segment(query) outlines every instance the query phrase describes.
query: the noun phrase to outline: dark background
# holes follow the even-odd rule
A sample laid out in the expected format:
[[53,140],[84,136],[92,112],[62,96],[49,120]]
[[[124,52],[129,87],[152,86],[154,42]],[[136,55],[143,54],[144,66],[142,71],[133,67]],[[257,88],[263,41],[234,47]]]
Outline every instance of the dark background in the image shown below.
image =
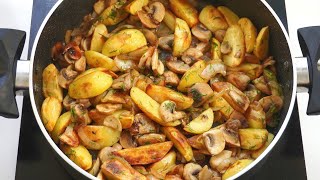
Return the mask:
[[[23,180],[28,179],[33,180],[41,179],[52,180],[62,180],[73,179],[59,163],[56,159],[54,152],[42,134],[36,122],[31,106],[29,97],[24,98],[22,117],[20,136],[17,167],[16,168],[16,180]],[[240,179],[279,180],[293,180],[298,179],[300,180],[307,179],[306,174],[299,120],[297,106],[295,105],[292,117],[288,125],[286,130],[281,138],[264,162],[261,163],[259,168],[254,168],[250,171],[252,175],[251,178],[242,178]],[[45,16],[57,0],[34,0],[33,5],[32,23],[30,35],[30,44],[29,55],[31,50],[35,36]],[[267,1],[277,13],[287,29],[287,21],[284,0],[267,0]]]

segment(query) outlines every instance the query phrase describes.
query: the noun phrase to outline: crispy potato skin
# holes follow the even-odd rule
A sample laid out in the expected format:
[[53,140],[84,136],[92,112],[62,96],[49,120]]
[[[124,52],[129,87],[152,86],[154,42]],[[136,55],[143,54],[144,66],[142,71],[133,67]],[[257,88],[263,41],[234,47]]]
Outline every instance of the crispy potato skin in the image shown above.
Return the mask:
[[239,133],[241,148],[243,149],[252,150],[256,150],[262,147],[266,142],[268,138],[268,131],[265,129],[239,129]]
[[254,55],[256,55],[259,59],[263,60],[263,59],[267,58],[269,51],[269,27],[267,26],[261,29],[256,39],[255,47],[253,51]]
[[174,146],[175,146],[182,155],[186,160],[187,161],[191,161],[193,158],[193,152],[191,147],[188,143],[188,141],[186,137],[177,129],[173,127],[162,127],[162,130],[168,139],[172,141]]
[[149,170],[151,173],[152,174],[158,178],[163,179],[164,179],[166,175],[176,164],[176,152],[174,151],[170,151],[166,156],[159,161],[149,166]]
[[59,117],[51,133],[51,136],[55,143],[58,143],[59,141],[59,136],[64,132],[67,127],[71,122],[71,112],[69,111],[67,112],[66,112]]
[[192,106],[193,102],[193,99],[169,88],[163,86],[153,85],[151,84],[147,86],[146,91],[146,92],[148,95],[159,103],[161,103],[166,100],[170,100],[176,103],[177,107],[177,109],[181,110],[186,109]]
[[136,29],[126,29],[117,33],[109,38],[105,43],[102,49],[102,54],[109,57],[117,56],[117,55],[131,52],[140,48],[147,45],[147,42],[145,37],[142,32]]
[[87,63],[90,67],[95,68],[101,67],[110,70],[115,66],[114,60],[98,52],[89,50],[91,51],[85,51],[85,56],[87,60]]
[[54,97],[60,101],[61,103],[63,99],[63,95],[62,88],[59,86],[58,81],[59,72],[58,70],[55,66],[54,64],[50,64],[43,70],[42,77],[43,82],[42,87],[43,93],[46,98],[49,97]]
[[80,167],[85,170],[87,170],[91,168],[92,164],[92,157],[88,150],[84,147],[85,146],[80,145],[76,147],[72,147],[67,145],[63,145],[62,144],[61,149],[70,159],[71,160],[75,163]]
[[176,126],[180,124],[181,123],[180,121],[176,121],[170,122],[168,123],[163,120],[162,119],[159,112],[160,104],[156,101],[150,97],[150,96],[140,89],[136,87],[133,87],[130,92],[130,95],[132,99],[135,103],[149,118],[163,126]]
[[123,149],[118,151],[113,152],[114,155],[119,156],[125,159],[129,164],[134,165],[144,165],[153,163],[158,161],[162,159],[169,151],[173,145],[174,144],[170,141],[166,141],[168,142],[159,143],[148,145],[141,146],[134,148]]
[[235,163],[230,166],[222,176],[222,180],[225,180],[241,171],[243,169],[247,166],[252,162],[254,161],[251,159],[240,159],[242,160],[237,160]]
[[176,18],[175,25],[174,39],[173,46],[173,55],[176,56],[181,56],[183,52],[187,50],[190,47],[192,39],[191,32],[189,27],[187,23],[183,20],[179,18]]
[[208,29],[214,33],[215,32],[218,30],[226,30],[229,26],[225,19],[218,9],[211,5],[209,5],[202,9],[202,10],[199,15],[199,19],[201,23],[207,27]]
[[144,180],[148,179],[143,175],[141,174],[131,166],[128,162],[123,159],[119,157],[114,157],[108,159],[102,164],[101,169],[102,172],[105,177],[109,179],[121,180],[124,179],[130,179],[134,180],[135,179]]
[[57,99],[53,97],[47,97],[44,101],[41,108],[41,118],[44,125],[46,129],[50,132],[53,130],[60,115],[62,110],[62,106],[61,102]]
[[91,42],[90,46],[90,50],[98,52],[101,52],[102,50],[102,48],[106,40],[107,39],[103,36],[106,36],[108,33],[106,26],[103,24],[98,24],[95,28],[93,33]]
[[195,25],[199,22],[198,17],[198,13],[196,9],[186,0],[169,0],[170,4],[170,6],[172,10],[176,16],[186,21],[189,26],[189,27],[193,27]]
[[112,84],[113,80],[111,76],[100,69],[90,69],[79,75],[70,85],[68,91],[69,96],[75,99],[79,99],[90,98],[98,95],[102,93],[108,89]]
[[251,53],[254,49],[256,41],[257,35],[257,30],[255,26],[253,24],[250,19],[246,18],[242,18],[240,19],[239,19],[238,23],[242,30],[244,34],[245,39],[246,51],[247,53]]

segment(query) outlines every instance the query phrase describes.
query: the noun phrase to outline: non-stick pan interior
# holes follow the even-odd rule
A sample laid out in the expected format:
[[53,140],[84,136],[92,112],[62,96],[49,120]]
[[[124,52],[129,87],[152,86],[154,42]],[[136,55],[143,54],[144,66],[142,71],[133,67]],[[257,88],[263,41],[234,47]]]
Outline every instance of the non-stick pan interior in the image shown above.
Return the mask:
[[[274,56],[278,73],[278,78],[283,87],[284,97],[284,106],[279,117],[279,126],[273,131],[277,132],[284,120],[288,111],[291,99],[293,87],[293,76],[292,61],[288,44],[281,28],[276,20],[266,7],[265,7],[261,1],[257,0],[228,0],[224,1],[220,0],[221,1],[200,1],[200,8],[207,4],[218,5],[225,5],[232,9],[237,14],[241,17],[246,17],[250,18],[259,30],[264,26],[270,26],[270,54]],[[50,54],[52,46],[58,41],[63,41],[66,30],[79,26],[84,16],[92,11],[92,6],[95,0],[64,0],[49,19],[40,36],[34,58],[33,79],[33,87],[35,102],[39,113],[40,111],[42,102],[44,99],[42,93],[42,71],[48,64],[52,63]]]

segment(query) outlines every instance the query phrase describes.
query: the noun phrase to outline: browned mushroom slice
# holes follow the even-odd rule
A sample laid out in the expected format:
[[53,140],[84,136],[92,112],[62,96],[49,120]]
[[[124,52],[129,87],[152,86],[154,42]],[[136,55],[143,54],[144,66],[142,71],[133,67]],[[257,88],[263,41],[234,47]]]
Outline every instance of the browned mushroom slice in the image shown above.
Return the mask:
[[246,62],[254,64],[260,64],[260,60],[257,56],[253,55],[255,54],[245,53],[244,60]]
[[205,79],[210,79],[214,77],[218,74],[222,74],[220,75],[225,76],[226,74],[226,67],[222,62],[218,61],[210,61],[203,71],[201,72],[200,76]]
[[160,37],[159,40],[159,47],[163,49],[168,51],[172,51],[173,42],[174,38],[174,35],[173,34],[169,34],[171,35]]
[[206,27],[201,24],[197,24],[196,26],[192,27],[192,29],[191,30],[193,35],[201,41],[205,42],[209,42],[210,38],[211,40],[212,35],[211,31],[206,28]]
[[60,60],[62,58],[62,54],[64,50],[64,46],[62,42],[58,42],[52,47],[51,52],[51,58],[54,60]]
[[241,122],[239,120],[235,119],[230,119],[220,128],[223,133],[223,135],[227,145],[230,147],[240,147],[240,143],[238,131],[241,126]]
[[197,176],[200,171],[201,171],[202,167],[198,164],[193,163],[189,163],[185,165],[184,168],[183,172],[183,176],[185,180],[196,180],[198,179]]
[[165,142],[165,140],[166,136],[162,134],[150,133],[151,134],[146,134],[138,137],[137,141],[140,146],[145,145],[158,143]]
[[190,68],[190,66],[179,60],[175,60],[171,61],[166,61],[166,64],[169,70],[178,74],[183,74],[189,70]]
[[101,161],[103,163],[108,159],[109,159],[113,156],[112,152],[117,151],[122,149],[121,145],[120,145],[117,143],[115,144],[111,147],[105,147],[99,151],[98,156],[98,157]]
[[63,134],[59,137],[60,141],[64,143],[70,145],[68,146],[77,147],[79,144],[79,139],[77,134],[74,130],[72,126],[68,126]]
[[74,66],[76,71],[82,73],[80,72],[84,72],[86,69],[86,60],[85,56],[81,56],[81,58],[76,61],[75,60]]
[[259,102],[255,101],[252,103],[251,103],[248,109],[245,114],[245,115],[247,119],[248,124],[250,128],[254,128],[261,129],[266,128],[266,115],[263,108],[260,104]]
[[108,127],[120,132],[122,131],[122,125],[119,119],[120,118],[118,118],[114,116],[108,116],[104,119],[103,124],[104,126]]
[[231,165],[235,163],[237,159],[235,157],[231,157],[226,159],[225,159],[217,166],[216,170],[221,173],[225,173],[226,171]]
[[81,58],[82,56],[81,50],[79,46],[73,41],[69,43],[65,46],[63,53],[63,54],[67,55],[67,57],[73,60],[77,60]]
[[88,113],[90,119],[96,123],[94,124],[101,125],[102,125],[104,120],[104,119],[108,116],[100,112],[95,109],[91,109]]
[[137,147],[137,143],[132,136],[129,131],[122,131],[121,134],[120,139],[120,143],[123,148],[132,148]]
[[270,121],[272,120],[272,116],[276,113],[280,111],[280,110],[283,106],[283,99],[281,97],[277,96],[276,96],[270,95],[272,96],[267,96],[259,100],[259,102],[262,106],[264,110],[265,114],[266,112],[266,117],[267,123],[269,126],[272,125],[274,126],[274,124],[271,124]]
[[146,46],[144,46],[134,51],[130,52],[126,54],[123,54],[116,56],[120,59],[126,59],[130,60],[139,61],[140,59],[143,55],[148,49],[148,47]]
[[181,57],[182,61],[183,61],[187,64],[189,65],[194,63],[195,62],[201,57],[203,56],[203,53],[199,50],[195,48],[190,48],[188,49],[183,53]]
[[234,72],[232,73],[231,73],[227,76],[226,80],[235,86],[240,90],[243,91],[247,88],[247,84],[248,85],[250,81],[250,77],[245,74],[246,73],[240,72]]
[[257,101],[261,98],[261,91],[257,89],[254,85],[250,84],[247,86],[247,90],[243,92],[245,93],[245,95],[249,98],[250,102]]
[[168,85],[172,86],[176,86],[178,85],[180,80],[178,76],[174,72],[170,71],[166,71],[165,73],[164,71],[164,75],[163,73],[165,80],[165,84]]
[[70,110],[71,109],[71,105],[74,105],[76,102],[76,100],[72,98],[68,95],[67,94],[63,100],[63,105],[66,110]]
[[106,103],[110,103],[125,104],[126,102],[123,97],[124,97],[124,94],[120,92],[118,92],[114,90],[110,89],[111,90],[108,90],[106,94],[101,100],[101,102]]
[[149,118],[144,114],[142,113],[140,113],[135,115],[133,124],[132,125],[129,129],[130,133],[133,135],[139,135],[151,133],[154,133],[158,131],[158,128],[156,124]]
[[198,107],[200,106],[206,101],[213,96],[213,91],[210,86],[206,83],[196,83],[190,88],[189,88],[188,92],[188,96],[192,97],[194,101],[193,105],[194,107]]
[[158,38],[156,34],[152,31],[148,29],[141,29],[141,31],[144,35],[146,38],[146,39],[151,46],[156,46],[158,42]]
[[213,129],[204,133],[203,134],[203,140],[205,145],[207,149],[210,153],[212,155],[216,155],[223,151],[225,147],[225,143],[226,143],[224,136],[223,131],[219,129]]
[[232,52],[232,48],[228,42],[229,41],[224,41],[221,43],[221,47],[220,50],[222,54],[230,54],[228,53]]
[[214,33],[214,37],[220,42],[223,42],[224,37],[226,32],[226,30],[218,30]]
[[108,103],[104,104],[100,104],[96,105],[96,107],[97,111],[106,115],[110,115],[117,110],[123,109],[122,108],[122,104],[115,104]]
[[160,117],[166,122],[170,122],[178,120],[183,118],[186,117],[186,113],[182,111],[175,111],[176,107],[176,103],[170,100],[166,100],[160,104],[159,113],[160,113]]
[[266,81],[265,80],[264,76],[260,76],[260,77],[252,81],[256,88],[265,94],[270,95],[271,95],[271,91]]
[[80,43],[80,46],[83,51],[85,51],[90,50],[91,40],[93,40],[89,37],[85,37],[87,38],[83,38]]
[[222,161],[226,159],[231,158],[232,154],[232,151],[227,150],[223,150],[222,152],[216,155],[211,157],[209,162],[212,169],[216,169]]
[[130,90],[132,86],[131,75],[130,73],[126,73],[120,76],[116,79],[115,78],[111,87],[114,89],[118,89],[121,90],[126,91]]
[[199,173],[199,180],[219,180],[216,178],[220,178],[220,174],[218,172],[214,171],[211,169],[206,165],[205,165]]
[[72,70],[72,66],[68,66],[68,68],[65,68],[61,69],[61,70],[58,77],[58,82],[61,87],[65,89],[69,89],[68,88],[71,82],[75,79],[78,74],[78,72]]
[[81,104],[76,104],[71,106],[71,111],[70,109],[73,119],[74,117],[74,120],[80,124],[86,125],[91,123],[91,120],[88,114],[88,110]]
[[164,66],[162,62],[162,60],[161,62],[158,58],[158,49],[156,48],[153,53],[152,57],[151,58],[151,68],[156,76],[161,75],[164,73]]
[[239,120],[241,124],[241,127],[239,128],[247,128],[249,127],[248,124],[247,118],[244,116],[245,115],[237,111],[233,111],[230,116],[229,119]]
[[164,17],[165,13],[165,8],[162,3],[158,2],[154,2],[148,6],[143,7],[143,10],[138,11],[137,13],[143,25],[147,27],[148,28],[157,28],[160,24]]

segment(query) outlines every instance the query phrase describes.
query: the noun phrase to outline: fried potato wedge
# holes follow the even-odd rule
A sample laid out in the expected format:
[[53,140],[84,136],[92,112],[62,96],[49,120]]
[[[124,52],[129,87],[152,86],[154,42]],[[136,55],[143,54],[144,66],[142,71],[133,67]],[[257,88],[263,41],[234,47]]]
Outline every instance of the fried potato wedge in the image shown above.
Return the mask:
[[138,11],[142,10],[142,7],[145,6],[149,3],[149,0],[134,0],[131,2],[127,5],[126,5],[124,9],[129,13],[133,15],[136,15]]
[[130,95],[135,104],[151,119],[156,122],[163,126],[176,126],[180,124],[182,123],[180,121],[166,122],[162,119],[159,112],[160,104],[156,101],[150,97],[150,96],[140,89],[136,87],[132,87],[130,93]]
[[241,147],[242,149],[251,150],[256,150],[262,147],[266,142],[268,138],[268,131],[265,129],[239,129],[239,134]]
[[169,4],[171,9],[176,16],[186,21],[189,26],[189,27],[193,27],[195,25],[199,22],[198,17],[198,13],[196,9],[186,0],[169,0],[170,3]]
[[153,144],[149,145],[139,146],[139,147],[123,149],[118,151],[113,152],[114,155],[119,156],[125,159],[129,164],[134,165],[144,165],[153,163],[158,161],[162,159],[169,151],[172,148],[173,144],[170,140],[166,142]]
[[270,133],[268,133],[268,138],[265,144],[260,148],[256,150],[251,153],[251,157],[255,159],[259,157],[270,144],[274,138],[274,135]]
[[204,7],[200,13],[199,15],[199,19],[201,23],[214,33],[215,32],[218,30],[225,30],[229,27],[227,22],[223,16],[218,9],[211,5],[207,5],[209,6]]
[[149,166],[149,171],[156,177],[160,179],[164,179],[166,175],[176,164],[176,152],[174,151],[170,151],[166,156],[159,161]]
[[246,18],[243,18],[239,19],[238,23],[242,30],[244,34],[246,50],[247,53],[251,53],[254,49],[256,41],[257,35],[257,30],[253,23],[252,23],[250,19]]
[[146,180],[147,178],[132,167],[128,162],[123,159],[119,157],[114,157],[106,160],[101,166],[101,170],[104,176],[108,179],[122,180],[123,179],[129,180],[133,179]]
[[253,51],[254,55],[255,55],[261,60],[267,58],[269,51],[269,27],[267,26],[261,29],[256,39],[255,47]]
[[228,67],[227,70],[231,72],[235,72],[240,71],[238,72],[243,72],[248,76],[249,76],[251,80],[253,80],[261,76],[261,75],[263,71],[263,66],[259,64],[245,63],[242,64],[236,67]]
[[230,166],[222,176],[222,180],[225,180],[236,174],[242,170],[251,163],[254,161],[251,159],[240,159],[242,160],[237,160],[235,163]]
[[66,112],[60,116],[56,122],[56,123],[51,133],[51,136],[54,142],[57,143],[59,142],[59,136],[65,131],[67,127],[71,122],[72,121],[71,112],[69,111],[67,112]]
[[175,25],[174,39],[173,46],[173,56],[181,56],[183,52],[187,50],[190,47],[192,38],[190,29],[187,23],[183,20],[179,18],[176,18]]
[[256,101],[252,103],[251,103],[245,114],[245,116],[247,120],[249,127],[252,128],[261,129],[266,128],[266,115],[263,108],[260,104],[260,103]]
[[212,59],[215,60],[220,60],[222,59],[222,55],[220,50],[221,48],[221,44],[216,38],[212,38],[211,45],[211,49]]
[[245,44],[244,35],[239,25],[231,25],[227,30],[221,46],[224,44],[228,45],[232,49],[230,53],[226,54],[223,55],[222,58],[226,66],[235,67],[240,65],[243,61],[245,53]]
[[105,126],[89,125],[85,126],[80,126],[77,131],[77,132],[82,144],[87,148],[93,150],[99,150],[105,147],[111,146],[116,143],[120,139],[120,135],[121,131]]
[[223,6],[219,6],[217,9],[222,13],[226,20],[229,26],[234,25],[236,25],[238,23],[239,19],[238,15],[233,12],[232,10],[227,7]]
[[41,109],[41,119],[44,125],[48,132],[50,132],[53,130],[60,115],[62,110],[62,106],[61,102],[57,99],[53,97],[48,97],[43,101]]
[[92,157],[88,150],[84,147],[85,146],[80,145],[76,147],[72,147],[67,145],[63,145],[62,144],[61,149],[70,159],[71,160],[80,167],[85,170],[87,170],[91,168],[92,164]]
[[114,60],[98,52],[94,51],[85,51],[85,56],[87,60],[87,63],[90,67],[95,68],[101,67],[110,70],[115,66],[115,64]]
[[147,45],[147,42],[145,37],[142,32],[136,29],[126,29],[117,33],[109,38],[105,43],[102,49],[102,54],[107,55],[105,56],[111,57],[116,56],[120,54],[125,54],[131,52],[140,48]]
[[230,115],[235,111],[233,107],[220,95],[216,92],[214,92],[214,94],[210,101],[209,105],[214,111],[218,111],[227,119],[229,119]]
[[184,74],[180,81],[178,86],[177,89],[182,92],[186,92],[188,88],[195,84],[196,83],[204,83],[208,82],[208,79],[205,79],[200,76],[203,70],[205,69],[206,65],[205,61],[201,60],[197,62],[186,72]]
[[102,51],[102,48],[106,40],[105,36],[109,33],[108,32],[106,26],[103,24],[98,24],[95,28],[93,33],[90,46],[90,50],[100,52]]
[[192,106],[193,102],[193,99],[179,92],[173,90],[169,88],[162,86],[155,85],[149,84],[146,89],[146,93],[152,98],[161,104],[162,102],[166,100],[170,100],[176,103],[177,109],[181,110],[186,109]]
[[54,64],[49,64],[43,71],[42,76],[43,84],[42,88],[45,98],[49,97],[53,97],[57,99],[61,102],[62,102],[63,98],[63,93],[62,89],[59,85],[58,80],[59,72],[57,68],[56,68]]
[[170,29],[170,30],[174,31],[175,29],[175,22],[177,17],[169,10],[167,8],[165,14],[163,21]]
[[91,69],[86,71],[79,75],[69,86],[68,93],[71,98],[78,99],[82,99],[94,97],[101,94],[109,88],[112,84],[113,80],[111,76],[103,71],[107,69],[94,68]]
[[103,11],[99,17],[99,21],[105,25],[108,26],[115,25],[124,20],[129,14],[124,10],[123,6],[126,2],[126,0],[120,0],[108,7]]
[[176,148],[182,155],[186,160],[187,161],[191,161],[193,158],[193,152],[191,147],[188,142],[187,138],[177,129],[173,127],[162,127],[161,129],[168,139],[173,142],[173,144]]
[[195,134],[201,134],[209,130],[212,126],[214,118],[214,116],[213,112],[211,108],[209,108],[203,112],[197,117],[188,123],[184,128],[185,131]]

